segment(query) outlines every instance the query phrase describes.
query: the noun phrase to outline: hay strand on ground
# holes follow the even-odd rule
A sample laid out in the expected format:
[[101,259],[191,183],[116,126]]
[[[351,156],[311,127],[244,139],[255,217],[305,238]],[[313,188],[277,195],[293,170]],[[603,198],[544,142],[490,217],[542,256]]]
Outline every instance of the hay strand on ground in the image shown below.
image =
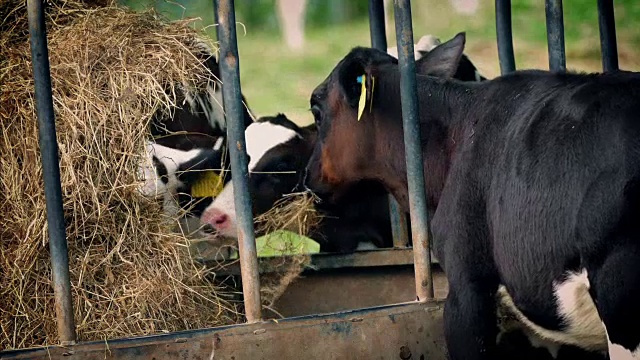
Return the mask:
[[[134,13],[114,6],[90,7],[79,1],[48,1],[48,37],[65,215],[75,316],[79,341],[97,340],[213,326],[238,322],[239,317],[232,295],[217,286],[211,272],[191,260],[185,237],[171,232],[173,221],[163,217],[161,205],[137,194],[137,168],[142,158],[149,121],[156,110],[168,111],[175,106],[175,86],[200,87],[213,77],[196,58],[198,37],[186,21],[170,23],[161,22],[152,12]],[[29,43],[25,32],[26,12],[24,1],[4,0],[0,39],[4,70],[0,71],[0,169],[0,218],[0,349],[20,348],[57,343],[53,293],[51,284],[46,216],[34,99]]]

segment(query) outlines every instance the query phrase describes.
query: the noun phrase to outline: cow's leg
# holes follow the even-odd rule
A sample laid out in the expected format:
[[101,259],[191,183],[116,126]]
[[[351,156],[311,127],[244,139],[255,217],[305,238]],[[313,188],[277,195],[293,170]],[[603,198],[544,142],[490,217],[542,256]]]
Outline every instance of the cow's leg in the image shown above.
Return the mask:
[[451,360],[496,360],[496,341],[498,332],[495,297],[499,283],[499,278],[493,261],[492,252],[486,225],[483,202],[476,199],[477,193],[465,190],[461,185],[457,184],[443,193],[439,207],[433,219],[432,224],[436,255],[444,267],[449,284],[449,291],[444,310],[445,337]]
[[[495,295],[497,288],[497,281],[489,278],[479,278],[473,279],[461,277],[454,275],[449,283],[449,291],[445,305],[444,314],[445,336],[451,360],[467,360],[496,359],[496,339],[498,331],[497,324]],[[456,271],[456,267],[449,267],[450,272]],[[460,270],[460,275],[468,270]]]
[[590,279],[593,289],[594,300],[600,316],[606,329],[608,340],[609,356],[611,360],[625,360],[640,359],[640,270],[640,245],[634,245],[621,246],[611,252],[607,257],[603,264]]

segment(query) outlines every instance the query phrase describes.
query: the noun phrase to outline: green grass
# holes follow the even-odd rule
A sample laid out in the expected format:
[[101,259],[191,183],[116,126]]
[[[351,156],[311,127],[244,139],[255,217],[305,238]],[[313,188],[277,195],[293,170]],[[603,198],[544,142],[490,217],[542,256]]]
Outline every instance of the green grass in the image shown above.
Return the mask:
[[[237,1],[237,21],[245,25],[238,27],[238,41],[242,90],[251,108],[259,116],[272,115],[281,111],[298,123],[309,123],[308,100],[313,89],[325,79],[335,65],[353,46],[370,44],[365,0],[359,0],[356,7],[363,13],[357,16],[349,15],[338,17],[323,9],[321,1],[310,1],[308,12],[313,15],[306,30],[305,51],[298,56],[286,50],[278,32],[273,0],[256,0],[252,2]],[[446,0],[415,0],[412,4],[414,35],[416,41],[424,34],[433,34],[445,41],[462,30],[467,32],[467,46],[465,52],[485,76],[492,77],[499,74],[495,33],[494,1],[479,0],[482,5],[476,14],[469,16],[456,13]],[[600,52],[596,2],[581,0],[563,0],[568,68],[588,71],[600,71]],[[512,0],[512,8],[514,44],[517,68],[548,68],[544,0]],[[616,0],[615,5],[616,21],[621,68],[633,70],[638,67],[640,32],[636,22],[640,17],[640,2],[633,0]],[[207,34],[215,39],[215,28],[207,25],[213,24],[213,12],[210,0],[181,0],[170,3],[158,0],[156,9],[170,18],[201,17],[195,26],[206,29]],[[387,32],[388,44],[395,45],[393,14]],[[155,1],[135,2],[137,8],[144,8]]]

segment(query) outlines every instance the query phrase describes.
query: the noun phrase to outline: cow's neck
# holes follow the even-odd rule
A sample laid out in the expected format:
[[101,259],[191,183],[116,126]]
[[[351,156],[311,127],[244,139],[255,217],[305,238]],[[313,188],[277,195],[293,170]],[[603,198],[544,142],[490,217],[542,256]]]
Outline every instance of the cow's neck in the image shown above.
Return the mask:
[[[452,158],[463,139],[467,108],[462,104],[467,92],[464,84],[456,82],[450,82],[439,79],[420,77],[418,84],[419,117],[421,133],[424,172],[427,196],[427,205],[430,211],[434,211],[445,183]],[[403,137],[402,116],[398,85],[380,84],[379,99],[396,99],[398,100],[381,102],[376,111],[377,137],[379,144],[376,156],[376,165],[373,170],[371,176],[382,182],[390,193],[394,196],[405,211],[409,211],[408,186],[406,174],[406,163]]]

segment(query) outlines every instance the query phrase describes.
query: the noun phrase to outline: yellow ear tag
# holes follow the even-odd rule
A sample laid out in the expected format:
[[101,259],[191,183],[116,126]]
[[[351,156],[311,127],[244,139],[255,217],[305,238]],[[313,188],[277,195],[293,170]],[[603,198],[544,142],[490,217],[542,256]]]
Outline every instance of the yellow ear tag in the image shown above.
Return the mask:
[[358,104],[358,109],[357,120],[360,121],[362,115],[365,107],[366,101],[366,76],[364,73],[362,76],[358,77],[358,82],[362,83],[361,90],[361,95]]
[[375,83],[375,79],[372,75],[371,78],[371,84],[370,101],[370,112],[372,112],[373,96]]
[[223,182],[221,177],[213,171],[205,171],[202,175],[198,181],[192,185],[191,190],[191,196],[201,198],[204,197],[215,197],[222,191],[223,187]]

